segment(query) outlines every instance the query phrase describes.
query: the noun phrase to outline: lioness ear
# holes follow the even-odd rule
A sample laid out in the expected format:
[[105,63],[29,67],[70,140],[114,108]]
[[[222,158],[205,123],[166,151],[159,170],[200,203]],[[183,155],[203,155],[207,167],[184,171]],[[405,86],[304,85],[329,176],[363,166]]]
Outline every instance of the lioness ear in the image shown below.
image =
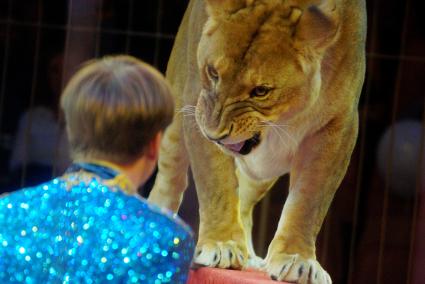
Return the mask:
[[207,11],[209,15],[215,17],[213,16],[219,17],[225,15],[232,14],[243,8],[244,8],[248,5],[252,4],[253,0],[208,0],[204,1],[206,2]]
[[300,48],[305,47],[312,47],[318,49],[327,47],[333,40],[336,37],[338,29],[337,20],[336,6],[328,4],[318,6],[314,5],[307,7],[302,13],[295,29],[295,45]]

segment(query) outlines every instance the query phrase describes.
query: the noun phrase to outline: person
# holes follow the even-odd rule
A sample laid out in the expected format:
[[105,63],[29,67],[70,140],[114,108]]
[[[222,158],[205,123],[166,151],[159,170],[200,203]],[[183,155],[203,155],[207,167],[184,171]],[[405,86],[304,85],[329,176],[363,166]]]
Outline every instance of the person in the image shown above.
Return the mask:
[[194,243],[191,231],[178,217],[151,204],[137,195],[137,187],[146,181],[156,165],[162,132],[173,119],[174,106],[169,87],[162,75],[152,67],[130,56],[121,55],[106,57],[88,62],[71,78],[62,95],[61,106],[64,112],[71,154],[74,162],[63,175],[41,185],[20,190],[0,198],[0,283],[186,283],[189,268],[194,249]]
[[62,175],[71,162],[68,152],[68,146],[66,134],[60,122],[59,117],[58,107],[61,90],[63,59],[63,52],[56,52],[48,60],[45,76],[45,80],[40,80],[46,84],[39,83],[40,89],[33,106],[23,113],[20,118],[13,145],[9,162],[9,175],[10,181],[7,190],[12,191],[17,189],[21,186],[29,187],[50,180],[54,172]]

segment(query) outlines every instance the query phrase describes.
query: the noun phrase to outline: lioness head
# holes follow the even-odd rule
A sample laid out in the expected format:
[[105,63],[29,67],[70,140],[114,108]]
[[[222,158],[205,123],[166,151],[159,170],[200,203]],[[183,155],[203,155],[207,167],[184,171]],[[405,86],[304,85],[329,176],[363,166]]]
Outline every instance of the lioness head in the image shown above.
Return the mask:
[[198,66],[203,86],[197,103],[196,120],[204,135],[221,146],[227,151],[236,155],[247,155],[260,143],[267,133],[266,124],[290,119],[312,106],[318,98],[321,84],[321,61],[324,51],[336,36],[337,32],[335,21],[331,18],[332,10],[317,6],[294,7],[281,0],[232,0],[228,1],[214,0],[207,0],[206,6],[209,17],[205,25],[198,49]]

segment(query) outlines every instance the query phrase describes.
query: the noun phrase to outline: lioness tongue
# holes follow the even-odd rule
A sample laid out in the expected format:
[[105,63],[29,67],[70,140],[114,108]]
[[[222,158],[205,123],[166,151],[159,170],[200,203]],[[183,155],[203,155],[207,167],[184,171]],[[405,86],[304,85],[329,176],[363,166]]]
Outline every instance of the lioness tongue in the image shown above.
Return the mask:
[[245,141],[243,141],[238,143],[232,144],[224,144],[225,147],[230,150],[235,152],[239,152],[244,145]]

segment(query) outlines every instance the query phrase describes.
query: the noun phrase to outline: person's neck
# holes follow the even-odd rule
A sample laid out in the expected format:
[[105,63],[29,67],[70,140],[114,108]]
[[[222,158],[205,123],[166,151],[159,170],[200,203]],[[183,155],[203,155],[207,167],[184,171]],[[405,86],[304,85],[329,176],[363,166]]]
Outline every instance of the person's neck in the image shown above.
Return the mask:
[[132,163],[126,164],[115,164],[120,170],[123,174],[125,174],[132,183],[137,188],[145,183],[149,177],[148,172],[146,169],[147,168],[146,159],[142,158]]
[[135,193],[137,192],[137,188],[146,182],[149,177],[149,172],[145,169],[147,169],[147,163],[146,158],[142,157],[137,160],[131,163],[121,164],[102,159],[89,159],[79,160],[79,162],[93,163],[108,167],[117,171],[125,176],[131,184],[134,189]]

